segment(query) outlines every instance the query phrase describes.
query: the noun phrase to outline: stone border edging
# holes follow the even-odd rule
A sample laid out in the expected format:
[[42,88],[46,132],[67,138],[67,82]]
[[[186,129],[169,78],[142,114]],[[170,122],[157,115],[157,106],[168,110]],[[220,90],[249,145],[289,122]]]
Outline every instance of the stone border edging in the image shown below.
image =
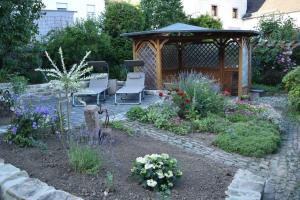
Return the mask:
[[10,164],[5,164],[3,159],[0,158],[0,200],[21,200],[25,199],[36,200],[83,200],[83,199],[70,194],[66,192],[60,190],[56,190],[54,187],[50,186],[43,182],[38,179],[32,178],[29,177],[26,171],[23,171]]
[[255,175],[247,170],[245,170],[239,169],[236,173],[232,182],[231,183],[228,187],[228,190],[224,193],[227,195],[226,200],[261,200],[262,198],[263,193],[265,185],[265,179],[259,176]]

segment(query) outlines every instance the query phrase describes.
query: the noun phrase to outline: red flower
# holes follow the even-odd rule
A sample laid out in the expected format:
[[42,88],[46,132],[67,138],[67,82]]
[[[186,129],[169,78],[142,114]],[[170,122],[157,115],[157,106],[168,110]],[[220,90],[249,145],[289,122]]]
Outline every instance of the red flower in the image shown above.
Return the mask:
[[187,103],[190,103],[190,100],[189,99],[185,99],[186,104]]
[[223,92],[224,97],[225,96],[229,96],[230,94],[230,92],[226,90]]
[[162,97],[164,96],[163,92],[159,92],[159,96]]

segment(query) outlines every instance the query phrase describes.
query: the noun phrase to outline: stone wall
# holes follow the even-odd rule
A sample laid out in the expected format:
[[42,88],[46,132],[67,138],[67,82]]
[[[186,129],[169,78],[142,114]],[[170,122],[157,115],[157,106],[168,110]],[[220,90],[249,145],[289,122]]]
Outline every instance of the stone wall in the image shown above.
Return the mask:
[[10,164],[4,164],[4,160],[0,159],[0,200],[21,200],[25,199],[44,200],[52,199],[50,200],[60,200],[64,199],[73,200],[83,200],[80,198],[60,190],[56,190],[53,186],[49,186],[45,183],[37,179],[31,178],[28,176],[27,172],[19,169]]

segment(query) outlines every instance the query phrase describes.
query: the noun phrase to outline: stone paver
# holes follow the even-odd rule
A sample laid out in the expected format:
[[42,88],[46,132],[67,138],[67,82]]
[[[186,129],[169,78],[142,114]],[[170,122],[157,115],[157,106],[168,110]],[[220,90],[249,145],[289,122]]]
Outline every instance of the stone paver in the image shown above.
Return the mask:
[[0,161],[0,200],[23,200],[27,199],[34,200],[60,200],[64,199],[73,200],[82,200],[82,199],[72,195],[63,191],[57,190],[53,187],[49,186],[45,183],[37,179],[31,178],[28,176],[27,172],[21,170],[17,168],[10,164],[5,164],[1,158]]
[[[110,117],[110,120],[122,120],[126,119],[125,115],[128,110],[132,107],[138,105],[115,105],[114,102],[114,96],[108,96],[106,100],[106,101],[101,103],[101,107],[108,110],[108,113]],[[34,96],[31,98],[27,98],[24,102],[33,106],[46,106],[52,110],[57,109],[58,102],[58,98],[54,97],[38,97]],[[79,126],[83,124],[84,122],[84,107],[72,107],[70,108],[71,112],[71,122],[73,126]],[[160,98],[156,95],[145,95],[145,97],[142,102],[141,107],[147,107],[152,104],[156,102],[161,102]],[[95,104],[95,98],[89,98],[87,102],[89,103],[87,104]],[[64,112],[66,112],[65,106],[63,106]]]

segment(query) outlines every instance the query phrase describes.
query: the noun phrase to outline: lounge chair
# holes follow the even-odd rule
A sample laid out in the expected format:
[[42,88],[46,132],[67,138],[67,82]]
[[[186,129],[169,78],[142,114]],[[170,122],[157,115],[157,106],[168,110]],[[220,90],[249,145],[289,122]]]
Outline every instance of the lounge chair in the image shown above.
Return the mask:
[[103,94],[103,99],[101,99],[101,100],[105,100],[106,98],[106,92],[108,89],[108,74],[106,73],[101,73],[99,77],[95,78],[92,78],[89,83],[89,87],[85,89],[83,89],[75,93],[73,93],[72,101],[72,105],[75,106],[83,106],[75,104],[75,101],[76,97],[83,96],[96,96],[97,98],[97,105],[101,104],[100,103],[100,98],[101,94]]
[[[142,98],[144,97],[145,81],[145,73],[141,72],[132,72],[127,74],[127,78],[124,86],[116,92],[115,97],[115,104],[141,104]],[[130,95],[137,94],[139,95],[139,99],[137,103],[133,103],[129,102],[125,103],[121,102],[117,102],[117,96],[120,95],[124,95],[125,94],[126,96]],[[121,97],[122,100],[126,100],[126,98],[123,98]]]

